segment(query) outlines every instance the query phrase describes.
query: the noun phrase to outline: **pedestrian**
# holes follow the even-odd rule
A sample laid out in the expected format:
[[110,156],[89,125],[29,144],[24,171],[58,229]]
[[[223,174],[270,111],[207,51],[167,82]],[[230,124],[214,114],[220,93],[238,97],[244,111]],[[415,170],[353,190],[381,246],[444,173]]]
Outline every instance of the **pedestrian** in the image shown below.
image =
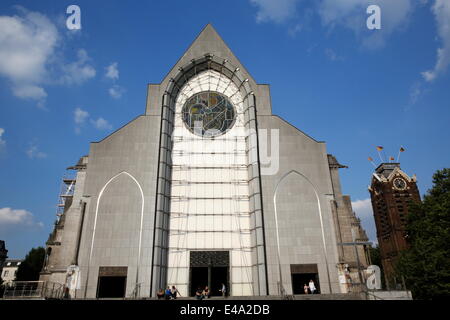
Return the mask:
[[311,279],[309,283],[309,288],[311,292],[311,294],[314,294],[316,290],[316,288],[313,280]]
[[177,299],[177,295],[179,295],[179,293],[176,287],[174,286],[172,286],[171,293],[172,299]]
[[157,296],[158,300],[160,300],[164,298],[165,294],[164,290],[161,288],[157,291]]
[[304,294],[309,294],[309,290],[308,292],[309,288],[307,284],[304,284]]
[[169,285],[165,291],[165,299],[168,300],[172,299],[172,293],[170,287]]
[[222,283],[222,286],[220,290],[222,293],[222,297],[224,297],[225,299],[226,295],[226,287],[224,283]]

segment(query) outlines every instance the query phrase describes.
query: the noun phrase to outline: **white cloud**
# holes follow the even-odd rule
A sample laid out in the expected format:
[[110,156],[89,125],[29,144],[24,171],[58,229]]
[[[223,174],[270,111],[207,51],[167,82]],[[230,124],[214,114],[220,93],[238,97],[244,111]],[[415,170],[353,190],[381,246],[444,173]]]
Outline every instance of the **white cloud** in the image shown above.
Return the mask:
[[113,85],[108,91],[111,97],[115,98],[113,99],[118,99],[122,97],[122,96],[125,91],[125,89],[118,85]]
[[42,227],[43,226],[42,222],[34,222],[34,218],[32,213],[28,211],[20,209],[12,209],[7,207],[5,208],[0,208],[0,226],[5,227],[10,227],[15,225],[36,226]]
[[361,200],[357,200],[351,203],[354,210],[358,215],[360,218],[365,217],[372,217],[373,215],[371,199],[367,198],[368,199]]
[[112,125],[106,120],[101,117],[96,120],[91,119],[91,122],[94,127],[99,130],[110,130],[112,129]]
[[78,134],[82,133],[81,132],[81,128],[89,117],[89,113],[87,111],[83,110],[80,108],[76,108],[74,112],[74,121],[76,125],[75,128],[75,132]]
[[119,79],[119,75],[118,64],[119,63],[115,62],[113,63],[107,67],[106,68],[106,74],[105,76],[110,79],[114,80],[118,80]]
[[[341,27],[349,29],[353,31],[364,47],[374,49],[382,47],[393,32],[405,29],[408,25],[409,19],[415,6],[422,5],[427,1],[422,0],[418,3],[413,0],[320,0],[312,2],[316,13],[311,9],[309,14],[305,8],[303,16],[288,29],[288,33],[293,36],[310,24],[312,17],[317,13],[324,27],[330,31],[337,27]],[[296,7],[302,0],[249,0],[257,8],[256,22],[266,22],[285,23],[298,16]],[[366,22],[369,16],[366,11],[369,5],[378,5],[381,9],[381,30],[368,30]],[[437,0],[443,2],[448,0]]]
[[250,0],[250,2],[258,8],[256,19],[257,22],[263,22],[272,21],[277,23],[281,23],[287,20],[295,15],[296,11],[296,6],[299,0]]
[[88,80],[96,76],[96,72],[95,68],[91,65],[89,63],[91,59],[89,57],[85,49],[80,49],[77,53],[77,61],[63,66],[62,68],[64,73],[62,77],[62,83],[70,85],[74,84],[79,85]]
[[75,131],[77,134],[81,133],[81,127],[85,124],[88,119],[92,126],[99,130],[111,130],[112,126],[108,121],[101,117],[97,118],[97,121],[90,117],[90,116],[88,112],[78,107],[78,108],[75,109],[74,113]]
[[29,148],[28,148],[26,152],[27,156],[31,159],[43,159],[47,157],[47,154],[39,150],[39,148],[34,142],[32,143],[31,143]]
[[366,231],[370,241],[377,243],[376,229],[375,222],[373,214],[371,199],[368,198],[363,200],[357,200],[352,202],[352,207],[356,214],[358,218],[360,218],[362,226]]
[[438,33],[439,37],[442,42],[442,47],[437,49],[437,60],[434,69],[423,72],[422,75],[426,81],[430,82],[437,78],[440,74],[444,73],[450,64],[450,0],[436,0],[432,8],[432,12],[434,13],[437,25]]
[[6,142],[2,137],[5,131],[3,128],[0,128],[0,152],[6,144]]
[[47,72],[46,65],[53,54],[58,41],[58,33],[54,24],[45,16],[36,12],[31,12],[19,7],[20,16],[0,16],[0,74],[11,81],[13,89],[13,94],[20,98],[28,98],[38,100],[42,99],[46,97],[46,92],[40,85],[46,76]]
[[[374,49],[382,47],[387,39],[394,31],[404,29],[407,25],[413,9],[414,4],[413,0],[323,0],[319,5],[319,13],[323,25],[331,29],[340,26],[352,30],[362,42],[365,47]],[[366,12],[368,5],[378,5],[381,9],[381,30],[367,30],[366,21],[369,16]]]
[[96,73],[85,50],[81,49],[78,52],[78,58],[74,63],[66,62],[62,50],[64,37],[59,33],[55,24],[46,16],[38,12],[30,11],[17,5],[18,14],[11,16],[0,16],[0,75],[8,80],[13,94],[18,98],[38,101],[38,106],[43,107],[47,94],[45,87],[50,84],[64,85],[79,84],[94,77]]
[[46,98],[47,94],[45,90],[41,87],[35,85],[29,84],[23,84],[18,86],[14,86],[12,89],[15,96],[21,98],[26,99],[41,100]]
[[76,124],[83,124],[89,116],[89,114],[88,112],[83,110],[80,108],[76,108],[74,112],[74,120]]

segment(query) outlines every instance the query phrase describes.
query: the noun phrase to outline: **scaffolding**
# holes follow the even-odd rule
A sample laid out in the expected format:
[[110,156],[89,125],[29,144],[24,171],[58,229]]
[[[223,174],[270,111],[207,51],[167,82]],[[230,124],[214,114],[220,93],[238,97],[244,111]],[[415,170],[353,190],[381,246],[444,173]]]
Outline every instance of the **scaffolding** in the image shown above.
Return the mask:
[[64,213],[67,208],[71,205],[74,193],[76,181],[76,172],[74,173],[67,171],[64,175],[61,182],[59,197],[58,196],[57,213],[56,211],[57,221],[58,221]]
[[[208,82],[214,75],[201,80],[197,79],[202,90],[216,90],[231,99],[235,96],[233,103],[236,108],[233,133],[206,139],[187,133],[179,108],[184,104],[183,98],[177,102],[178,109],[174,114],[172,141],[171,177],[170,184],[171,191],[168,196],[170,204],[169,242],[167,246],[171,263],[168,272],[168,281],[187,290],[189,262],[188,251],[209,250],[230,250],[230,269],[239,270],[239,276],[229,283],[235,285],[242,291],[246,285],[253,293],[253,283],[251,254],[255,249],[251,240],[255,230],[252,226],[253,213],[251,207],[250,181],[248,175],[250,167],[248,156],[248,136],[241,133],[245,131],[243,105],[236,95],[238,92],[237,87],[230,95],[228,91],[230,81],[217,75],[217,86]],[[180,94],[187,97],[199,90],[193,88],[189,81]],[[191,93],[184,94],[185,89]]]

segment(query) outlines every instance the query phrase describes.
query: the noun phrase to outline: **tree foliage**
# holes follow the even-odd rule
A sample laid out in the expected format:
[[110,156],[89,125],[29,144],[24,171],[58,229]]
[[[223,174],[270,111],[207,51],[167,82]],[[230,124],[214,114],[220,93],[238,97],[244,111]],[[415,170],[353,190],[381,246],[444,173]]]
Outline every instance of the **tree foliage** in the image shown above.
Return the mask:
[[411,247],[402,253],[396,267],[396,271],[399,275],[403,275],[405,279],[407,287],[411,290],[415,299],[432,299],[450,297],[450,169],[448,168],[436,172],[433,176],[433,186],[424,197],[423,203],[411,203],[407,223],[407,234]]
[[24,261],[20,265],[17,272],[16,281],[34,281],[39,280],[39,275],[43,267],[45,256],[45,250],[42,246],[37,248],[33,248],[26,256]]

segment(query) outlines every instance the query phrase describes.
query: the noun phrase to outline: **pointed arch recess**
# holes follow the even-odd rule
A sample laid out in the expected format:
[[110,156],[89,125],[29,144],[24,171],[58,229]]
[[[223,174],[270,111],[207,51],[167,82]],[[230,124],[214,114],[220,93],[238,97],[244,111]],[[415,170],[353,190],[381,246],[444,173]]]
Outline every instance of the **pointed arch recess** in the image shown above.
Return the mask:
[[95,211],[93,233],[91,243],[88,263],[86,281],[85,296],[86,298],[87,289],[89,281],[89,270],[94,246],[96,229],[98,216],[98,212],[100,201],[107,187],[111,183],[120,176],[123,175],[127,176],[133,180],[136,184],[139,189],[141,197],[141,210],[140,229],[139,233],[138,256],[137,260],[136,281],[136,286],[138,283],[139,271],[139,267],[141,255],[142,238],[143,224],[144,206],[145,202],[143,190],[141,186],[135,177],[126,171],[122,171],[111,178],[107,181],[100,191],[97,199]]
[[278,224],[278,218],[276,201],[277,197],[277,193],[278,189],[290,175],[296,175],[308,182],[312,188],[316,197],[316,199],[319,211],[319,216],[321,231],[322,241],[325,261],[327,273],[328,282],[330,293],[332,293],[332,289],[331,284],[329,268],[328,263],[326,243],[324,228],[322,212],[318,190],[316,186],[312,183],[308,177],[301,173],[295,170],[291,170],[286,173],[280,178],[275,187],[274,192],[273,201],[275,217],[275,222],[277,242],[277,253],[279,265],[280,288],[282,291],[282,279],[280,253],[280,242]]

